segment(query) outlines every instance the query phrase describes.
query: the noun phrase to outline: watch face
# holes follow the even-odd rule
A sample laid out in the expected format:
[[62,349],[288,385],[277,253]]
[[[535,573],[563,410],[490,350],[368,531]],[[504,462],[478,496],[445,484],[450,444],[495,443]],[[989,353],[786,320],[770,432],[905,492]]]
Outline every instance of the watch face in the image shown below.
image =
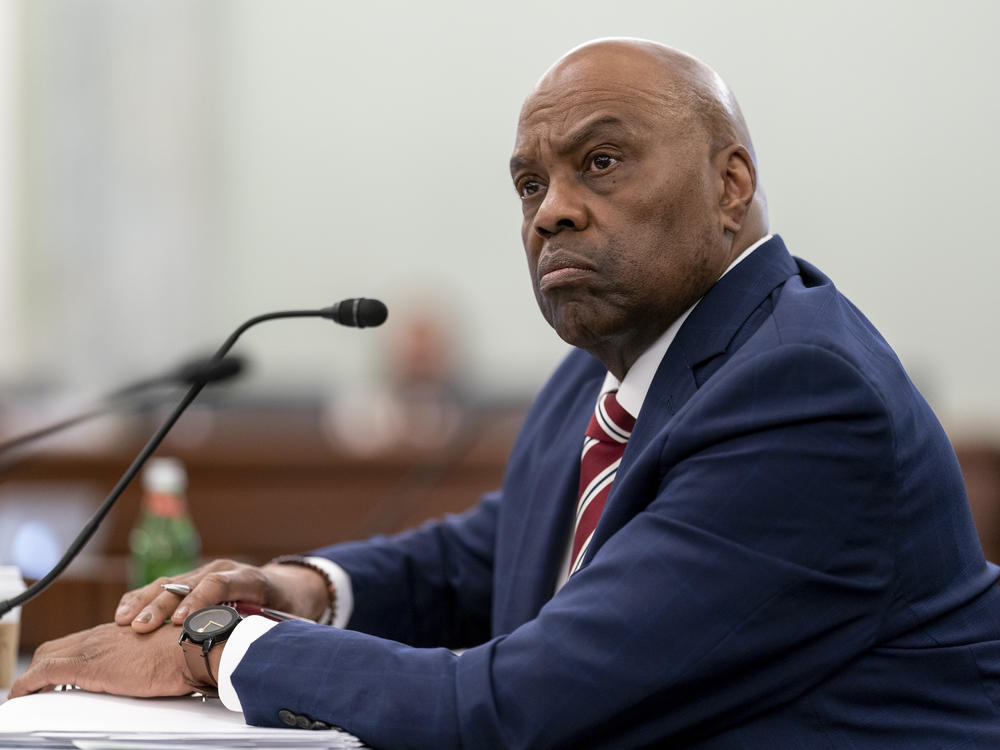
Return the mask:
[[184,623],[184,629],[190,639],[199,642],[208,639],[221,632],[229,630],[241,618],[235,610],[227,606],[222,605],[198,610],[189,616]]

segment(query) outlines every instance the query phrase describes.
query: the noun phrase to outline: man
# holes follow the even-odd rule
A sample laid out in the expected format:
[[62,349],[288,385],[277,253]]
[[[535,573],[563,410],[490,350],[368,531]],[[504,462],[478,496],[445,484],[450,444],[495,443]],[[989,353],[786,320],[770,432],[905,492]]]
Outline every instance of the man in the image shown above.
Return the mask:
[[328,606],[331,578],[339,616],[350,630],[249,618],[206,657],[227,705],[240,705],[250,723],[280,726],[287,717],[342,725],[377,747],[471,748],[688,746],[702,748],[1000,748],[1000,593],[997,568],[984,560],[972,525],[957,463],[941,427],[873,326],[814,267],[789,255],[779,237],[770,237],[750,139],[735,100],[715,73],[688,55],[642,40],[603,40],[574,49],[549,70],[523,106],[510,170],[524,213],[522,235],[536,296],[545,318],[575,350],[537,397],[512,453],[503,489],[466,514],[397,537],[331,547],[308,558],[256,568],[221,561],[174,580],[195,587],[182,599],[155,584],[125,596],[113,624],[44,645],[13,696],[63,683],[136,695],[185,693],[198,681],[178,653],[176,628],[159,624],[215,602],[240,598],[317,618]]

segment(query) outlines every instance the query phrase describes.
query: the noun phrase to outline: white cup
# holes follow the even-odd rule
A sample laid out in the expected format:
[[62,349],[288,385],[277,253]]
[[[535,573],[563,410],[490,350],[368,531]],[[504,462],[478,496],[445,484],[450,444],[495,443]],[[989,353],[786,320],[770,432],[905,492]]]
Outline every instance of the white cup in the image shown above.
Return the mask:
[[[20,607],[16,607],[0,618],[0,690],[6,690],[12,685],[17,666],[20,624]],[[0,601],[4,601],[23,592],[26,588],[19,568],[15,566],[0,566]]]

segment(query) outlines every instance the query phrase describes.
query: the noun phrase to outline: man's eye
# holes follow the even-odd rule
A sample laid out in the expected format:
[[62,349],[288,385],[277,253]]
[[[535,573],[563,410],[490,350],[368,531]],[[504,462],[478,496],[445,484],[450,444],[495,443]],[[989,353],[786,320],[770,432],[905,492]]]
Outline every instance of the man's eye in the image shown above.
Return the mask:
[[598,154],[592,157],[590,164],[596,171],[603,171],[615,165],[618,161],[615,157],[605,154]]
[[529,197],[537,193],[542,188],[539,182],[535,180],[524,180],[519,183],[517,187],[519,195],[523,198]]

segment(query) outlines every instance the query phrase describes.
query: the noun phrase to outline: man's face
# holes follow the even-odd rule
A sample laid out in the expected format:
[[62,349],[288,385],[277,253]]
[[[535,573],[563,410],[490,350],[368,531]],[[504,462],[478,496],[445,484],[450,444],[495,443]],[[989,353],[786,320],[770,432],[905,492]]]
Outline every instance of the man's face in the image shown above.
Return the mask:
[[598,354],[612,370],[607,357],[618,357],[625,369],[671,322],[705,293],[726,267],[728,248],[718,210],[723,181],[713,168],[707,135],[697,119],[665,95],[661,67],[590,57],[566,62],[547,77],[523,107],[510,169],[523,208],[522,236],[535,294],[544,317],[565,341]]

